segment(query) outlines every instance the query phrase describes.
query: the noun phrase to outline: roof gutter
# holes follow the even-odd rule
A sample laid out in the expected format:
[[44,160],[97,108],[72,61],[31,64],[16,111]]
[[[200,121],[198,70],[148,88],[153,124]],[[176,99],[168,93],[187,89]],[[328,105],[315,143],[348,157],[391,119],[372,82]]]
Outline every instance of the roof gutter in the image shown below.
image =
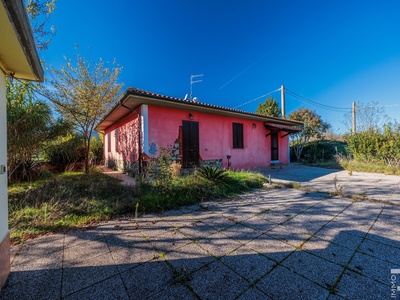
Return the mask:
[[[32,33],[31,24],[30,26],[29,20],[23,1],[17,0],[1,0],[4,6],[11,21],[19,41],[29,63],[31,67],[33,73],[37,81],[44,81],[44,72],[37,52],[36,47]],[[10,76],[13,76],[12,72]]]

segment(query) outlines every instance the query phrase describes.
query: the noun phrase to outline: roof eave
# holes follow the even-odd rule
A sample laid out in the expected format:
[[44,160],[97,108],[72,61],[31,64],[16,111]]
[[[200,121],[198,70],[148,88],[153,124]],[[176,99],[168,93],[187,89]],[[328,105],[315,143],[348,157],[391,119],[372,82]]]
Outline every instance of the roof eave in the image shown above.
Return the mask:
[[[38,81],[44,81],[44,73],[36,48],[30,23],[23,1],[19,0],[1,0],[3,6],[8,17],[9,23],[13,29],[20,48],[25,56],[28,66],[21,64],[17,66],[13,62],[9,63],[9,61],[15,60],[15,53],[8,55],[3,55],[1,63],[1,67],[6,74],[13,77],[22,79]],[[9,41],[15,44],[18,43],[13,41]],[[4,47],[9,47],[9,45],[4,45]]]
[[277,117],[270,117],[248,112],[233,109],[220,106],[212,105],[204,103],[170,97],[155,94],[151,95],[145,95],[141,92],[139,92],[135,89],[129,88],[126,94],[134,95],[135,96],[155,99],[168,102],[173,103],[179,106],[185,106],[187,107],[203,109],[209,112],[223,111],[231,115],[235,115],[241,117],[245,117],[253,120],[264,121],[270,121],[275,123],[291,125],[295,124],[298,125],[302,125],[303,123],[298,121],[290,120]]
[[[129,113],[128,109],[121,107],[121,102],[133,109],[140,105],[145,104],[189,110],[222,115],[233,116],[240,118],[244,118],[256,121],[277,123],[278,124],[292,126],[302,126],[301,122],[279,118],[263,116],[256,114],[208,104],[196,102],[165,96],[155,94],[137,90],[135,89],[129,88],[108,114],[104,116],[95,129],[99,131],[103,131],[111,125],[105,125],[105,120],[114,114],[119,109],[124,109]],[[112,123],[114,123],[123,118],[122,114],[117,114],[122,116],[118,119],[114,119]]]

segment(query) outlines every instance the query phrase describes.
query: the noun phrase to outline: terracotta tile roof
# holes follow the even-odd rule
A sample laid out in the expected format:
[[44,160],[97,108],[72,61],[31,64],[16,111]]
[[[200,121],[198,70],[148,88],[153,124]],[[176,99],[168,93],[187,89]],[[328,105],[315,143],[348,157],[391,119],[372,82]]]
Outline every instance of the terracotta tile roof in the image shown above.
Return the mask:
[[[110,111],[101,119],[95,129],[98,130],[103,130],[115,122],[127,115],[125,104],[124,106],[123,104],[130,102],[132,98],[141,99],[151,105],[181,106],[182,105],[189,109],[198,110],[206,110],[211,113],[230,115],[234,115],[271,123],[277,123],[291,127],[300,127],[304,124],[301,122],[275,117],[269,117],[254,113],[216,105],[173,97],[159,94],[135,88],[128,88],[126,92]],[[141,100],[136,103],[139,105]],[[154,102],[150,101],[154,98]]]
[[[179,98],[168,96],[163,95],[135,88],[128,88],[127,93],[132,95],[145,96],[154,98],[161,99],[173,102],[178,102],[187,104],[193,106],[212,108],[214,109],[233,112],[254,116],[262,117],[266,116],[255,113],[235,109],[216,105],[211,104],[202,102],[196,102],[192,100],[186,100]],[[281,121],[283,120],[293,122],[295,126],[295,123],[302,126],[302,122],[290,120],[283,119],[278,117],[267,117],[268,119],[276,120]]]

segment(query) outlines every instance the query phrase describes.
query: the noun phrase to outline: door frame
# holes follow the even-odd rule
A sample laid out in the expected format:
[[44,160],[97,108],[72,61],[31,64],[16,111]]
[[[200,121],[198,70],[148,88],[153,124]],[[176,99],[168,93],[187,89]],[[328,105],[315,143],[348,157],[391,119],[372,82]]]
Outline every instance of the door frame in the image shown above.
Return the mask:
[[[189,121],[183,120],[182,123],[182,168],[190,168],[196,166],[198,166],[199,162],[200,149],[199,145],[200,141],[199,132],[199,122],[193,121]],[[189,136],[186,136],[187,130],[184,129],[189,125]],[[192,136],[193,132],[191,131],[196,127],[194,137]],[[193,128],[194,123],[197,125]],[[186,148],[189,147],[189,149]]]
[[[271,147],[271,161],[274,162],[278,162],[279,160],[279,132],[273,132],[275,133],[271,133],[270,137]],[[274,155],[274,151],[276,151],[276,158]],[[274,146],[274,142],[276,142],[276,146]]]

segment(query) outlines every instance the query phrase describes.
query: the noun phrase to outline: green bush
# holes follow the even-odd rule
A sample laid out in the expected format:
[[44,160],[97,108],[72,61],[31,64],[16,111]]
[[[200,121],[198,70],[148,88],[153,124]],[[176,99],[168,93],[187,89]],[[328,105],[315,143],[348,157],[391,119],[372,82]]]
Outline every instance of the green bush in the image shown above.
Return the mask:
[[171,164],[172,164],[172,149],[167,147],[168,148],[162,148],[161,146],[159,156],[153,160],[152,171],[155,178],[154,184],[157,188],[158,192],[162,194],[162,195],[166,195],[170,193],[172,181],[173,180]]
[[[335,155],[339,153],[345,155],[346,153],[346,143],[338,141],[330,140],[318,140],[316,141],[308,142],[303,149],[303,157],[306,163],[311,164],[318,162],[325,161],[330,161],[335,159]],[[296,161],[296,157],[293,148],[291,148],[291,161]]]
[[7,98],[6,108],[7,110],[7,163],[8,179],[10,183],[37,179],[39,175],[39,166],[41,161],[37,158],[47,143],[64,134],[69,127],[68,123],[63,120],[53,120],[50,106],[44,101],[36,99],[35,94],[35,85],[27,81],[17,81],[7,80],[6,88]]
[[380,130],[373,128],[354,134],[346,135],[347,145],[346,149],[350,155],[344,156],[339,154],[336,159],[341,166],[350,172],[354,171],[375,172],[394,174],[398,174],[400,170],[400,125],[390,123],[385,125],[383,130]]
[[352,135],[347,136],[347,140],[348,144],[347,149],[354,159],[363,162],[376,162],[397,167],[400,163],[400,124],[394,124],[388,123],[382,132],[375,129],[372,129]]
[[55,166],[61,170],[65,170],[65,169],[69,164],[84,160],[84,148],[83,139],[80,137],[69,134],[68,136],[60,137],[53,141],[49,143],[47,143],[44,149],[44,154],[45,158],[51,165]]
[[99,138],[95,137],[92,137],[91,142],[91,153],[93,162],[97,165],[102,163],[104,159],[104,145],[103,141]]

